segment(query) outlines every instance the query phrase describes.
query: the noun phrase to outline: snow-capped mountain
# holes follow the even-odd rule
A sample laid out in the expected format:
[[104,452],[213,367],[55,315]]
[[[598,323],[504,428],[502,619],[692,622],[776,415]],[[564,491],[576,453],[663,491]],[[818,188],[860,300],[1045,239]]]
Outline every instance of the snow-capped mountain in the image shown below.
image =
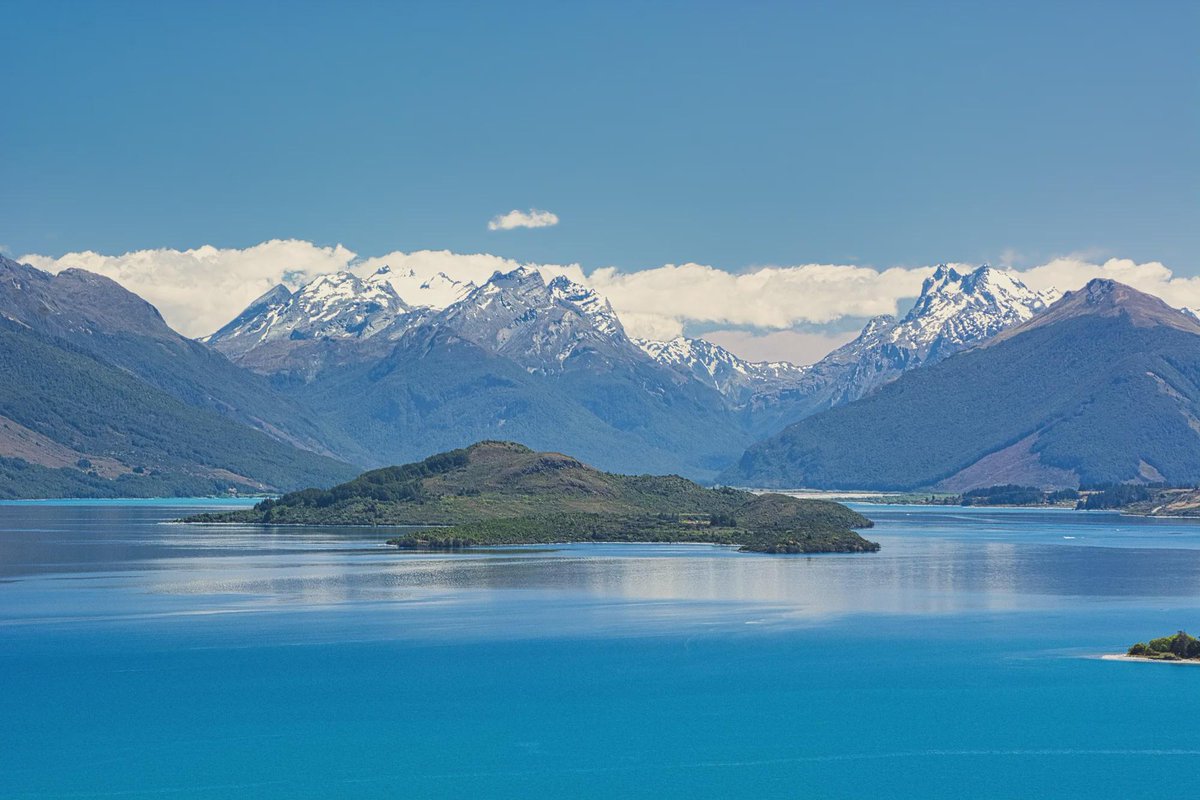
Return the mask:
[[[397,300],[390,305],[361,302],[378,290],[371,282],[341,275],[312,282],[295,293],[277,290],[259,300],[209,341],[237,363],[270,376],[325,417],[336,421],[384,463],[397,463],[487,438],[511,438],[545,449],[570,450],[610,468],[710,475],[749,441],[746,430],[728,420],[728,404],[716,390],[653,360],[630,340],[608,301],[592,290],[559,276],[548,282],[535,268],[498,272],[444,309],[410,306],[399,299],[390,275],[378,279]],[[298,299],[313,294],[330,300],[323,305]],[[321,324],[303,324],[308,313]],[[343,292],[332,293],[331,278]],[[368,306],[371,314],[355,313]]]
[[1026,321],[1058,299],[1058,292],[1034,292],[1009,273],[984,265],[970,273],[961,273],[942,264],[923,285],[921,294],[911,310],[896,326],[889,338],[891,342],[922,354],[923,363],[941,358],[943,349],[957,350],[983,340],[1006,328]]
[[566,276],[558,276],[548,283],[547,288],[556,302],[569,304],[579,311],[601,333],[611,336],[625,336],[624,328],[608,300],[593,290],[571,281]]
[[534,371],[561,371],[570,359],[586,355],[608,359],[647,359],[629,339],[609,302],[594,291],[559,275],[548,283],[538,270],[523,267],[507,272],[496,272],[480,287],[441,275],[422,283],[429,291],[466,293],[441,310],[408,302],[394,289],[398,278],[386,266],[364,280],[348,272],[323,276],[293,292],[280,285],[258,299],[229,324],[204,340],[241,364],[269,373],[288,369],[310,377],[331,354],[331,345],[337,345],[336,358],[353,357],[350,341],[376,339],[357,348],[362,358],[372,358],[417,327],[448,331]]
[[436,310],[441,310],[463,299],[478,286],[472,282],[457,280],[440,271],[431,277],[423,278],[412,269],[392,269],[385,267],[391,287],[412,307],[424,307]]
[[[986,266],[965,274],[943,264],[926,280],[912,309],[900,320],[885,315],[871,319],[857,338],[808,368],[784,362],[756,363],[747,361],[708,341],[680,337],[669,342],[631,341],[607,299],[562,275],[547,282],[539,270],[523,267],[493,274],[481,287],[441,274],[419,283],[412,270],[398,273],[385,266],[364,279],[347,272],[320,277],[293,293],[279,285],[253,303],[241,315],[205,341],[241,363],[262,372],[290,371],[309,379],[329,361],[376,358],[415,328],[448,331],[533,372],[552,373],[586,360],[608,365],[645,359],[720,393],[733,408],[775,409],[789,420],[857,399],[910,369],[935,362],[1027,320],[1054,300],[1055,294],[1032,291],[1009,273]],[[406,286],[412,298],[401,295],[395,286]],[[456,297],[442,309],[436,305]]]
[[[263,374],[286,377],[338,414],[356,392],[371,392],[379,405],[370,411],[388,420],[403,410],[405,435],[414,436],[411,419],[433,420],[435,414],[480,415],[478,419],[451,417],[437,423],[450,444],[455,430],[471,428],[481,435],[500,435],[518,414],[532,414],[555,397],[580,431],[594,424],[650,437],[672,426],[679,442],[687,442],[686,428],[698,419],[724,419],[726,438],[765,435],[821,410],[856,400],[911,368],[933,363],[1029,319],[1055,298],[1030,290],[1007,273],[986,267],[964,274],[943,265],[925,283],[913,308],[899,321],[889,316],[871,319],[858,338],[811,366],[749,362],[703,339],[678,338],[668,342],[632,341],[606,298],[560,275],[548,281],[537,269],[523,267],[494,274],[479,287],[442,276],[414,285],[411,274],[396,275],[386,267],[363,279],[347,272],[324,276],[292,292],[281,286],[266,294],[206,341],[238,363]],[[426,304],[422,291],[464,292],[462,296],[440,309]],[[523,424],[555,441],[543,424],[525,418]],[[397,282],[418,293],[421,305],[396,291]],[[506,391],[518,399],[492,409]],[[385,383],[406,396],[380,394]],[[435,387],[460,386],[448,395]],[[439,399],[420,399],[433,390]]]
[[475,289],[462,299],[426,321],[428,326],[449,328],[464,338],[535,371],[561,370],[568,359],[588,355],[606,358],[642,356],[626,335],[610,303],[594,291],[560,276],[547,283],[537,270],[521,267],[506,273],[497,272],[482,286]]
[[367,338],[376,334],[394,322],[397,317],[411,310],[392,287],[389,278],[390,269],[386,266],[364,280],[347,271],[319,277],[292,293],[284,285],[278,285],[256,300],[233,321],[203,340],[229,355],[245,353],[268,342],[344,338]]
[[667,342],[635,338],[634,343],[657,362],[715,389],[736,405],[746,402],[759,393],[794,385],[806,374],[807,368],[787,362],[752,362],[742,359],[720,346],[702,339],[677,337]]
[[1200,370],[1200,323],[1159,299],[1110,280],[1095,279],[1027,320],[930,369],[913,370],[860,401],[791,426],[749,449],[721,478],[725,482],[763,487],[864,488],[893,491],[934,490],[958,492],[1001,484],[1049,487],[1152,482],[1194,485],[1200,478],[1200,439],[1195,412],[1200,396],[1194,377]]
[[899,320],[887,314],[870,319],[858,337],[813,365],[801,367],[785,362],[751,364],[704,340],[678,338],[670,342],[638,341],[638,345],[657,361],[717,389],[736,405],[765,413],[766,426],[793,421],[818,411],[856,400],[912,368],[932,364],[1025,321],[1057,299],[1057,292],[1034,292],[1008,273],[985,265],[966,274],[951,267],[941,264],[925,282],[911,310]]
[[934,363],[983,341],[1005,329],[1027,321],[1057,299],[1058,293],[1032,291],[1010,273],[984,265],[970,273],[961,273],[952,267],[941,264],[923,284],[921,293],[911,310],[900,321],[886,315],[872,318],[857,338],[826,356],[808,371],[802,391],[816,399],[815,410],[856,400],[910,369]]

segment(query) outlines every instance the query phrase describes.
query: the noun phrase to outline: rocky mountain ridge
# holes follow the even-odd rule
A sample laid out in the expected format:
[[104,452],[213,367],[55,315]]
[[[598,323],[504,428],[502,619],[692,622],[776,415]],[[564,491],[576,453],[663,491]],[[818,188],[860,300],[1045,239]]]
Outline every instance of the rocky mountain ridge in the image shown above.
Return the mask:
[[752,447],[721,478],[734,485],[960,491],[1003,484],[1058,488],[1131,482],[1193,485],[1200,481],[1200,322],[1154,297],[1112,281],[1096,279],[1025,322],[937,364],[913,370],[864,398],[797,422]]

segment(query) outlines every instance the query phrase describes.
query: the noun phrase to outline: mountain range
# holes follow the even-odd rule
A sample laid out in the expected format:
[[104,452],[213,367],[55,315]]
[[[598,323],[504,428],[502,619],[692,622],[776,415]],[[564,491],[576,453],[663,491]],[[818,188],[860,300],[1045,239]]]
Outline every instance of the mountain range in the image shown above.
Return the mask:
[[[395,278],[387,267],[364,279],[348,273],[322,277],[292,293],[279,285],[205,341],[239,364],[258,372],[348,430],[384,461],[400,460],[494,436],[516,437],[536,447],[569,449],[607,469],[665,470],[709,479],[747,445],[813,413],[857,399],[912,368],[933,363],[1034,315],[1054,297],[1031,291],[1007,274],[986,266],[967,274],[942,266],[927,280],[913,309],[900,320],[885,316],[871,320],[858,338],[812,366],[747,361],[708,341],[681,337],[668,342],[630,339],[609,303],[592,290],[560,276],[547,281],[532,268],[498,272],[480,286],[463,285],[461,298],[442,307],[409,305],[394,291]],[[709,433],[698,440],[692,433],[701,428]]]
[[1126,482],[1200,483],[1200,321],[1154,297],[1110,280],[1094,280],[1023,323],[1007,329],[967,351],[929,367],[913,370],[863,399],[805,419],[749,449],[721,479],[736,484],[904,490],[931,488],[953,491],[1003,484],[1067,487]]
[[920,295],[904,317],[878,316],[868,321],[859,336],[806,369],[797,380],[756,393],[751,401],[759,418],[755,433],[768,434],[807,416],[860,399],[912,369],[935,364],[1031,318],[1057,299],[1055,292],[1034,292],[1008,273],[985,265],[967,274],[942,264],[924,281]]
[[267,380],[235,365],[206,346],[173,332],[152,306],[109,279],[81,270],[69,269],[54,275],[0,257],[0,420],[0,495],[17,497],[46,492],[89,495],[203,493],[228,490],[263,491],[353,475],[349,466],[332,453],[359,453],[357,445],[302,406],[272,390]]
[[[728,424],[727,403],[719,392],[650,358],[629,336],[608,302],[593,291],[559,276],[547,282],[537,270],[522,268],[497,274],[445,308],[407,306],[390,290],[386,272],[361,280],[347,272],[317,280],[292,293],[279,286],[205,341],[237,363],[266,376],[275,387],[362,443],[372,454],[367,466],[406,461],[501,435],[540,449],[570,450],[604,468],[641,472],[678,472],[710,478],[749,442],[745,430]],[[695,437],[697,425],[712,431],[710,437]]]
[[[19,494],[40,483],[88,493],[151,491],[151,475],[182,490],[198,484],[270,491],[326,482],[359,468],[401,463],[487,439],[508,438],[539,450],[572,452],[606,470],[631,473],[664,472],[752,485],[957,486],[1021,471],[980,468],[962,474],[973,462],[917,470],[903,465],[901,440],[876,433],[862,407],[901,430],[919,430],[888,414],[909,387],[945,374],[941,397],[959,397],[957,364],[1046,326],[1055,327],[1068,298],[1031,290],[1009,273],[986,266],[965,273],[944,265],[933,271],[907,314],[872,318],[855,339],[812,365],[747,361],[704,339],[680,337],[666,342],[630,338],[608,301],[588,287],[526,267],[497,273],[478,285],[442,274],[428,281],[384,267],[367,276],[346,272],[322,276],[296,289],[275,286],[211,336],[193,342],[171,331],[153,307],[107,279],[76,269],[53,275],[6,260],[0,263],[0,331],[12,341],[3,355],[13,376],[0,403],[0,466],[24,479],[8,478],[9,494]],[[1047,457],[1037,463],[1063,471],[1035,474],[1042,482],[1072,484],[1112,473]],[[88,381],[108,380],[108,407],[129,411],[99,413],[97,403],[72,404],[70,386]],[[854,453],[858,441],[868,450],[892,441],[890,456],[843,464],[829,452]],[[818,446],[809,434],[843,419],[850,421]],[[168,428],[193,445],[172,456]],[[128,430],[141,420],[153,421],[158,437]],[[1121,287],[1112,303],[1146,305]],[[1160,304],[1173,320],[1195,325],[1195,318]],[[1143,479],[1182,472],[1155,468],[1135,473]],[[902,480],[882,465],[893,461],[911,476]],[[53,403],[43,399],[50,385],[63,387]],[[971,412],[937,404],[957,419]],[[925,413],[908,405],[902,415]],[[977,447],[959,450],[983,458]]]

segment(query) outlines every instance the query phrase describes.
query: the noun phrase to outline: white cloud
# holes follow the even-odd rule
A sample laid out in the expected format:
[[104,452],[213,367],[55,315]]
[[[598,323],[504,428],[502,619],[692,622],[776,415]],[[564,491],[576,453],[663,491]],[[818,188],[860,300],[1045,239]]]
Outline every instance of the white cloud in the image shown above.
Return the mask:
[[1101,263],[1092,263],[1082,258],[1065,257],[1052,260],[1046,264],[1015,273],[1027,284],[1034,289],[1057,288],[1064,291],[1078,288],[1095,278],[1105,278],[1114,280],[1159,297],[1172,306],[1197,308],[1200,304],[1200,277],[1176,277],[1172,270],[1159,262],[1138,263],[1128,259],[1109,259]]
[[553,226],[559,223],[559,217],[552,212],[535,209],[531,209],[527,212],[514,209],[506,214],[498,215],[492,218],[488,224],[488,229],[492,231],[501,230],[509,230],[517,228],[539,228]]
[[813,264],[785,267],[765,267],[739,275],[709,266],[691,263],[665,266],[634,272],[621,272],[613,268],[596,269],[588,277],[588,284],[608,297],[632,335],[649,337],[672,331],[677,335],[687,323],[705,323],[782,330],[804,322],[822,324],[846,317],[864,317],[896,312],[898,300],[917,296],[923,279],[931,273],[930,267],[877,270],[858,266]]
[[107,276],[156,306],[170,325],[187,336],[200,336],[216,330],[257,297],[281,282],[293,288],[322,274],[343,270],[357,255],[341,245],[324,247],[300,240],[272,240],[246,248],[218,248],[208,245],[188,250],[160,249],[136,251],[114,256],[104,255],[90,251],[69,253],[57,258],[35,255],[24,255],[17,260],[54,273],[70,267],[78,267]]
[[[691,326],[722,329],[710,336],[743,357],[811,361],[803,355],[840,344],[841,334],[798,332],[793,328],[895,312],[915,296],[932,267],[897,267],[880,270],[852,265],[811,264],[764,267],[736,274],[711,266],[689,263],[628,272],[609,267],[586,272],[577,264],[531,264],[549,278],[560,274],[592,287],[609,298],[631,336],[668,339]],[[400,251],[364,258],[342,245],[322,246],[299,240],[273,240],[246,248],[200,247],[188,250],[155,249],[110,256],[87,251],[57,257],[26,255],[19,260],[53,272],[69,267],[80,267],[111,277],[157,306],[171,325],[189,337],[207,334],[229,321],[256,297],[280,282],[293,288],[321,274],[348,269],[363,276],[388,263],[396,273],[413,272],[413,278],[395,282],[402,297],[413,303],[431,299],[412,296],[414,287],[442,272],[457,280],[483,283],[495,272],[517,268],[518,261],[490,254],[461,254],[443,250]],[[1200,278],[1177,277],[1162,263],[1112,259],[1096,264],[1083,257],[1066,257],[1014,273],[1033,288],[1077,289],[1093,277],[1108,277],[1157,295],[1173,305],[1200,308]]]
[[[413,278],[393,280],[399,294],[411,303],[431,302],[432,297],[414,297],[413,288],[443,272],[456,280],[483,283],[496,271],[509,271],[521,265],[517,261],[489,254],[459,254],[448,251],[395,251],[382,256],[362,258],[341,244],[327,247],[300,240],[272,240],[246,248],[219,248],[207,245],[189,250],[159,249],[134,251],[119,255],[105,255],[90,251],[68,253],[58,258],[28,253],[17,260],[54,273],[75,266],[110,277],[156,306],[170,325],[191,338],[206,335],[223,326],[256,298],[281,282],[293,289],[323,274],[348,270],[365,277],[387,264],[398,274],[412,270]],[[533,265],[548,278],[563,274],[580,283],[586,280],[580,265]]]
[[[521,266],[521,262],[490,254],[460,254],[445,250],[423,250],[411,252],[394,251],[381,256],[363,258],[353,265],[352,271],[360,275],[369,275],[385,265],[389,265],[394,273],[404,273],[411,270],[422,282],[442,273],[456,280],[483,284],[497,271],[508,272]],[[586,281],[582,268],[578,264],[562,265],[526,264],[539,270],[547,279],[563,274],[578,282]]]

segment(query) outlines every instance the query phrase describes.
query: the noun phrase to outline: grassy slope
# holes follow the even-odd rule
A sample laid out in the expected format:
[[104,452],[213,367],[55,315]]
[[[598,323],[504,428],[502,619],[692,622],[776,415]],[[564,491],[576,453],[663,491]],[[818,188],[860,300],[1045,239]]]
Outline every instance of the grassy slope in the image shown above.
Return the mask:
[[259,430],[284,443],[353,463],[366,463],[366,452],[333,426],[270,388],[268,380],[234,365],[217,352],[172,330],[153,306],[110,279],[78,269],[68,269],[54,275],[0,257],[0,316],[13,328],[127,374],[189,406],[211,412]]
[[107,482],[69,469],[49,469],[8,459],[0,467],[0,496],[14,497],[154,495],[220,491],[234,484],[242,489],[281,488],[338,480],[353,471],[345,464],[290,446],[208,410],[192,407],[85,353],[10,324],[0,328],[0,414],[81,453],[115,459],[130,467],[142,467],[145,473]]
[[826,501],[804,501],[779,495],[758,495],[731,489],[707,489],[677,476],[625,476],[597,471],[565,455],[536,452],[512,443],[484,442],[465,449],[437,455],[418,463],[372,471],[331,490],[306,490],[260,504],[251,510],[197,516],[194,520],[281,524],[432,525],[446,526],[394,541],[403,546],[457,547],[472,544],[505,544],[607,540],[728,542],[757,550],[796,552],[877,550],[850,528],[870,526],[870,521],[842,505]]
[[315,413],[271,388],[268,379],[230,363],[223,355],[201,343],[177,337],[161,342],[127,334],[96,334],[89,337],[91,346],[84,352],[131,374],[189,406],[210,411],[261,431],[272,438],[300,448],[360,465],[367,463],[369,451]]

